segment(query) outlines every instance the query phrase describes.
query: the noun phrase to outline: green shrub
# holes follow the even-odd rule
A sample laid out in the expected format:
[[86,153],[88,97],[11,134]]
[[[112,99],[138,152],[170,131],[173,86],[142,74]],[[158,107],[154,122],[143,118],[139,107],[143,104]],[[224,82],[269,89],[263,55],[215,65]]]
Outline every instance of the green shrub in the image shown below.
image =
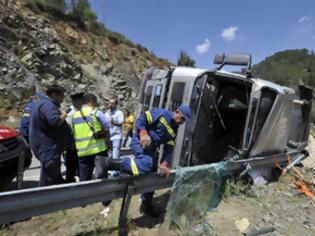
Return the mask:
[[93,22],[91,23],[90,24],[90,31],[95,34],[99,36],[106,36],[106,30],[103,24],[97,22]]
[[131,47],[135,47],[134,43],[128,39],[123,35],[117,32],[111,31],[107,29],[106,32],[105,36],[109,38],[110,41],[117,45],[120,44],[125,44]]
[[149,50],[145,47],[141,46],[143,45],[137,44],[136,43],[136,47],[139,51],[144,52],[149,52]]
[[243,195],[250,196],[250,191],[251,187],[247,180],[243,179],[235,180],[237,179],[232,178],[228,178],[226,181],[223,195],[225,199],[231,196],[239,195]]

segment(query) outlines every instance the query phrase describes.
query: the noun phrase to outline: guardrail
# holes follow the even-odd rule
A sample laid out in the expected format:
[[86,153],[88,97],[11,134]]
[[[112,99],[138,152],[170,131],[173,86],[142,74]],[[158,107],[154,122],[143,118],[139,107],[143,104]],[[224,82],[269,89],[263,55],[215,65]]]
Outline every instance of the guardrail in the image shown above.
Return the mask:
[[0,223],[8,223],[25,219],[43,214],[71,208],[78,207],[94,203],[112,200],[119,198],[124,198],[122,205],[119,221],[120,227],[119,235],[127,235],[127,228],[126,219],[130,201],[132,195],[148,192],[171,187],[174,180],[174,174],[167,178],[159,176],[158,174],[152,174],[150,175],[134,176],[109,179],[102,179],[76,183],[51,186],[43,187],[0,193]]
[[[0,193],[0,224],[8,223],[25,219],[43,214],[71,208],[83,206],[94,203],[113,200],[119,198],[123,198],[119,221],[119,235],[127,235],[127,215],[130,201],[132,195],[148,192],[171,187],[174,181],[175,174],[173,172],[168,178],[162,177],[156,174],[122,177],[110,179],[100,179],[76,183],[34,188]],[[291,155],[293,162],[304,159],[309,154],[299,151],[295,151],[285,154],[280,154],[226,162],[226,169],[223,175],[229,175],[238,170],[242,170],[241,175],[246,173],[253,168],[265,166],[275,167],[278,162],[283,164],[288,162],[288,155]]]

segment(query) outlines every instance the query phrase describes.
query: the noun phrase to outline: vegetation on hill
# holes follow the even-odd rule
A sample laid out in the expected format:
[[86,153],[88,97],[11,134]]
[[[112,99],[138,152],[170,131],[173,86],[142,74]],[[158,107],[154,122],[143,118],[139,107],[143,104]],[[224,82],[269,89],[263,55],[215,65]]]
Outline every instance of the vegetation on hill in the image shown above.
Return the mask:
[[180,54],[178,58],[177,65],[178,66],[184,66],[191,67],[195,67],[195,60],[191,59],[190,57],[185,51],[181,50],[180,49]]
[[315,53],[306,49],[296,49],[294,50],[288,50],[279,52],[267,58],[258,64],[253,67],[253,73],[259,77],[279,83],[279,84],[288,86],[291,85],[303,85],[315,88]]
[[[313,89],[315,88],[315,55],[314,51],[309,50],[305,49],[296,49],[292,50],[288,50],[279,52],[267,58],[258,64],[253,67],[253,74],[263,79],[269,80],[277,83],[283,85],[287,86],[302,85],[307,86]],[[312,123],[315,123],[315,107],[313,102],[313,110],[311,115]]]

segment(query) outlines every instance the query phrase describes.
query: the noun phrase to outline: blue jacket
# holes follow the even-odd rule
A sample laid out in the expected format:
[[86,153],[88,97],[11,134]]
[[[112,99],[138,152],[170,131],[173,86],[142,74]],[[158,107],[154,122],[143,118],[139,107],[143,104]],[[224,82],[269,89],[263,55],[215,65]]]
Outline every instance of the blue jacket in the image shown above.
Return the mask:
[[30,122],[30,145],[35,155],[40,161],[44,161],[60,157],[70,136],[70,128],[65,121],[60,127],[58,125],[60,118],[59,104],[54,102],[49,97],[45,97],[35,102],[32,108],[32,112]]
[[29,137],[29,127],[31,114],[33,105],[34,105],[34,101],[31,101],[27,103],[23,111],[22,116],[20,120],[20,124],[19,131],[23,137]]
[[[173,116],[173,112],[168,111],[164,109],[157,108],[150,111],[145,112],[140,114],[136,122],[135,126],[137,131],[136,134],[137,136],[141,129],[147,129],[148,133],[151,138],[151,146],[148,148],[153,151],[157,149],[161,144],[165,144],[164,149],[162,161],[163,162],[171,163],[171,159],[176,137],[178,127],[175,123],[172,118]],[[161,117],[165,119],[161,121]],[[165,123],[166,120],[166,125]]]

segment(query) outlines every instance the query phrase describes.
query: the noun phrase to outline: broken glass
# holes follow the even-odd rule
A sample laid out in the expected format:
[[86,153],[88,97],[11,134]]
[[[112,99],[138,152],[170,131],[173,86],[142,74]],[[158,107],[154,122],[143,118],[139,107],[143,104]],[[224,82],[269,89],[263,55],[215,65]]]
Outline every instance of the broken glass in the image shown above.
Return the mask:
[[223,173],[226,168],[224,162],[217,163],[199,166],[180,168],[176,171],[176,175],[168,205],[168,214],[172,223],[176,225],[183,235],[207,235],[210,231],[210,223],[206,221],[203,217],[206,213],[214,209],[219,205],[222,195],[223,183]]

